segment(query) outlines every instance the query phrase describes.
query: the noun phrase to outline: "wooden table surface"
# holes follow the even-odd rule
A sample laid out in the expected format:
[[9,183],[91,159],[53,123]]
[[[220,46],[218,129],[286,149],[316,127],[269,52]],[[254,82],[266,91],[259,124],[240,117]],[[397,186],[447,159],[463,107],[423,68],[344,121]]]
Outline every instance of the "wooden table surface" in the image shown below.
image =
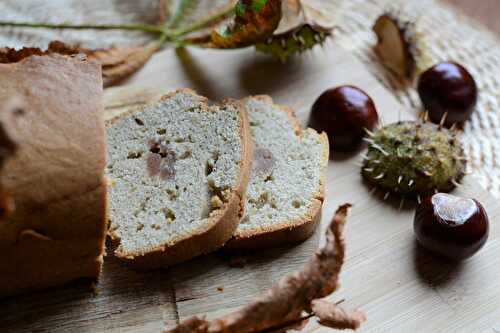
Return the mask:
[[451,4],[456,7],[460,9],[463,13],[475,19],[480,22],[493,31],[500,37],[500,21],[499,17],[500,13],[500,0],[480,0],[476,1],[468,0],[444,0],[444,2]]
[[[198,258],[165,271],[135,272],[113,258],[111,253],[106,257],[102,276],[94,295],[87,285],[80,283],[2,300],[0,304],[0,332],[94,333],[158,333],[164,325],[173,325],[194,315],[205,315],[212,318],[236,309],[270,286],[282,276],[303,266],[323,239],[323,232],[336,207],[345,202],[353,203],[346,228],[347,258],[341,274],[341,288],[331,296],[331,301],[346,300],[342,305],[348,309],[361,308],[369,317],[358,332],[479,332],[490,333],[500,325],[500,258],[500,205],[468,175],[456,194],[477,198],[485,206],[491,221],[490,237],[484,249],[468,261],[456,265],[436,258],[417,246],[413,232],[414,203],[407,202],[400,211],[397,197],[383,202],[381,191],[372,194],[361,178],[358,164],[362,158],[360,154],[337,155],[330,161],[326,178],[326,196],[321,224],[314,236],[300,245],[264,251],[247,256],[247,264],[241,268],[228,267],[226,258],[219,253]],[[283,65],[249,49],[240,51],[166,50],[156,54],[148,64],[123,87],[107,89],[105,96],[106,117],[123,112],[158,94],[141,94],[146,86],[152,91],[190,87],[214,100],[230,97],[238,98],[252,94],[270,93],[277,102],[289,105],[296,110],[302,125],[306,123],[312,103],[324,89],[342,84],[353,84],[368,92],[373,98],[384,124],[415,117],[417,109],[403,108],[356,57],[334,45],[329,44]],[[311,321],[303,332],[332,332]]]

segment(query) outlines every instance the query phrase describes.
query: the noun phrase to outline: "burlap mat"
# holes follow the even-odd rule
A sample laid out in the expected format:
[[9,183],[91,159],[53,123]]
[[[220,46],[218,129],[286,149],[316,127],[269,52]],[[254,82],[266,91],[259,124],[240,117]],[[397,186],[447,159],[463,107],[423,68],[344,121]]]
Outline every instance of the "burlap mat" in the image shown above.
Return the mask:
[[[449,59],[455,60],[466,66],[474,76],[478,84],[480,95],[478,106],[470,121],[465,124],[462,140],[470,162],[469,169],[484,187],[496,196],[500,196],[500,118],[497,110],[500,105],[500,42],[486,29],[438,1],[432,0],[401,1],[404,11],[420,17],[420,26],[424,32],[430,55],[435,61]],[[86,1],[72,0],[1,0],[0,5],[1,19],[54,22],[67,21],[73,23],[122,23],[143,22],[154,23],[158,18],[156,12],[157,0],[90,0]],[[370,28],[377,16],[386,9],[388,5],[394,6],[394,1],[372,0],[332,0],[338,3],[340,27],[336,34],[335,40],[366,63],[370,71],[407,107],[419,112],[421,107],[415,90],[404,88],[380,66],[371,49],[376,40]],[[0,29],[0,45],[19,47],[26,45],[46,46],[52,39],[59,39],[70,42],[79,42],[88,47],[101,47],[117,44],[139,44],[147,40],[148,36],[131,32],[57,31],[26,29]],[[204,0],[207,8],[223,0]]]

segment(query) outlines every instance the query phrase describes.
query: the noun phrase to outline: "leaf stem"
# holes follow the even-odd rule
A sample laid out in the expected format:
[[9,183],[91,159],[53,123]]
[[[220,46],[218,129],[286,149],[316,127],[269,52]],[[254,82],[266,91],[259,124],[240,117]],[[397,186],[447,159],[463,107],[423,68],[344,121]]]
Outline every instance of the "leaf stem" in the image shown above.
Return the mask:
[[211,15],[209,15],[192,24],[180,29],[174,31],[174,36],[182,36],[202,29],[210,26],[217,22],[230,16],[234,14],[235,10],[234,5],[228,5],[223,8],[219,11]]
[[[213,14],[207,16],[192,24],[180,29],[172,29],[167,26],[158,25],[126,24],[106,24],[102,25],[96,24],[88,24],[78,25],[67,23],[56,24],[48,23],[17,22],[11,21],[0,21],[0,27],[21,27],[34,28],[57,29],[65,29],[84,30],[88,29],[101,30],[119,30],[138,31],[160,35],[161,45],[167,41],[173,41],[185,35],[208,27],[233,14],[235,10],[234,5],[231,4],[222,8],[222,9]],[[183,16],[180,12],[176,15]],[[186,5],[191,1],[185,1]],[[186,10],[186,8],[180,11],[182,12]],[[176,19],[174,16],[174,22]]]
[[119,30],[140,31],[148,33],[155,33],[157,34],[162,33],[167,34],[171,31],[166,30],[164,27],[151,25],[115,25],[111,24],[101,25],[86,24],[82,25],[77,25],[64,23],[60,24],[42,23],[17,22],[7,21],[0,21],[0,26],[9,27],[28,27],[35,28],[58,29],[69,29],[82,30],[86,29],[105,30]]
[[195,6],[196,6],[196,2],[192,0],[181,0],[178,5],[178,6],[169,22],[167,22],[166,27],[171,29],[176,28],[182,21],[188,12]]

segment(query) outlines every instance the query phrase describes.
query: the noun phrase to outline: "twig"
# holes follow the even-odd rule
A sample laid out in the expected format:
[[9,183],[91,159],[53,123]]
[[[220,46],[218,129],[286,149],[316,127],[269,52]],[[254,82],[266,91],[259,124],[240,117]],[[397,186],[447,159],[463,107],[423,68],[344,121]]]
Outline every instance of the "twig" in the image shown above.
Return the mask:
[[149,33],[164,34],[169,34],[170,31],[160,26],[150,25],[142,25],[138,24],[132,25],[115,25],[111,24],[99,25],[89,24],[77,25],[65,23],[60,24],[42,23],[16,22],[10,21],[0,21],[0,26],[11,27],[27,27],[34,28],[57,29],[67,29],[84,30],[88,29],[103,30],[117,30],[140,31]]
[[223,8],[219,11],[215,13],[203,18],[189,26],[179,29],[173,33],[174,35],[179,37],[208,27],[216,23],[221,20],[226,18],[234,14],[235,10],[234,5],[228,5]]
[[165,26],[172,29],[178,27],[179,23],[181,23],[184,18],[189,11],[196,6],[196,1],[190,0],[181,0],[178,5],[172,17],[167,23]]

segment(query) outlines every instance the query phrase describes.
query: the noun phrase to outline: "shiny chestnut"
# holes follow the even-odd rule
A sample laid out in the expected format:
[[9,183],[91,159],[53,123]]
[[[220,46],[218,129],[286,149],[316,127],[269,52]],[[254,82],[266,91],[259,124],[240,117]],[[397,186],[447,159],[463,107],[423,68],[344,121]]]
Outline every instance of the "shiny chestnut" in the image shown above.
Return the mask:
[[428,113],[430,119],[435,123],[440,123],[442,118],[446,115],[446,119],[444,125],[448,127],[455,123],[461,123],[468,119],[474,110],[477,101],[478,93],[476,83],[473,77],[464,67],[457,63],[453,62],[441,62],[422,73],[418,81],[418,93],[425,109]]
[[481,204],[475,199],[465,198],[443,193],[438,193],[424,199],[418,206],[415,214],[414,223],[414,230],[418,241],[425,248],[431,251],[453,260],[459,260],[467,258],[473,255],[483,247],[488,237],[489,229],[489,221],[485,210]]
[[326,132],[330,142],[331,149],[335,151],[354,151],[360,148],[366,133],[365,129],[373,130],[378,122],[378,115],[373,100],[362,90],[356,87],[346,85],[327,90],[323,92],[313,105],[309,122],[309,126],[320,132]]

